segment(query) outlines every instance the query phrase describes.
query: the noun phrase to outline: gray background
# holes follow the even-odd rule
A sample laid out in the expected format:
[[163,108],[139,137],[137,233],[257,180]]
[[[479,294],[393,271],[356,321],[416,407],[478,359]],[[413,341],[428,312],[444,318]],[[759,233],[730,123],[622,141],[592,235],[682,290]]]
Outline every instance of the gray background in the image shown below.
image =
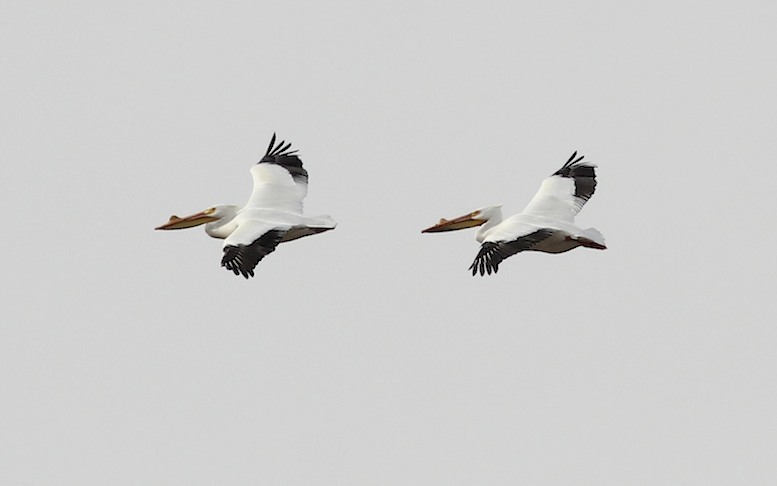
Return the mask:
[[[0,482],[5,485],[152,485],[773,484],[777,479],[775,280],[773,175],[777,110],[777,8],[773,2],[274,2],[154,2],[4,2],[0,23],[2,259],[0,263]],[[247,282],[219,268],[220,244],[199,230],[162,233],[151,230],[174,213],[182,215],[219,203],[244,204],[252,187],[248,169],[262,155],[273,130],[298,146],[311,177],[306,212],[331,215],[340,223],[335,231],[282,246],[259,265],[257,277]],[[520,211],[544,177],[556,170],[575,149],[599,164],[599,188],[577,220],[606,234],[609,251],[578,250],[561,255],[521,254],[505,262],[496,278],[471,278],[466,269],[478,251],[473,231],[421,236],[422,227],[482,206],[503,203],[506,215]]]

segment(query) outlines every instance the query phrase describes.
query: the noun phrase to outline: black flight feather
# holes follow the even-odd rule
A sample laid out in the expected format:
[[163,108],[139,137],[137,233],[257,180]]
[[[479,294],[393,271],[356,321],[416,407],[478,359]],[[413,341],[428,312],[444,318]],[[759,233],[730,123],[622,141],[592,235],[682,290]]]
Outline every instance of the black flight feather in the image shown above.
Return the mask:
[[567,162],[557,171],[552,175],[574,179],[575,191],[574,195],[577,199],[581,208],[591,197],[594,193],[597,184],[596,180],[595,167],[586,163],[580,164],[585,156],[576,157],[578,152],[574,152]]
[[258,263],[267,255],[273,252],[282,239],[285,232],[280,230],[271,230],[262,235],[252,243],[247,245],[229,245],[224,247],[221,265],[236,275],[241,275],[247,279],[254,276],[254,269]]
[[275,145],[276,135],[274,132],[265,155],[259,163],[266,163],[279,165],[289,171],[295,182],[304,183],[308,183],[308,173],[303,167],[302,163],[297,154],[298,150],[289,150],[291,147],[291,143],[286,143],[285,140]]
[[517,253],[531,249],[534,245],[550,236],[554,230],[546,229],[542,229],[532,233],[511,241],[487,242],[483,243],[480,250],[469,269],[474,277],[479,272],[481,276],[498,272],[499,264],[505,259]]

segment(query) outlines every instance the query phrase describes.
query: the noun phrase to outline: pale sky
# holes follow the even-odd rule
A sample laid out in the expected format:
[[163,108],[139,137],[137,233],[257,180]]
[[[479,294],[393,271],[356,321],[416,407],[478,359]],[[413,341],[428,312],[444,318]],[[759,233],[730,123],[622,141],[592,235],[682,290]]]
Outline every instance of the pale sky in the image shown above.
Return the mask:
[[[70,485],[771,485],[777,480],[777,361],[775,225],[772,173],[777,145],[777,6],[772,2],[222,2],[155,2],[5,2],[0,25],[0,143],[3,220],[0,289],[0,484],[13,486]],[[218,203],[244,204],[252,187],[249,169],[262,155],[273,132],[295,144],[310,175],[306,213],[333,215],[338,229],[283,245],[261,262],[248,282],[220,268],[221,244],[201,231],[154,232],[172,214],[188,214]],[[537,189],[576,150],[599,165],[597,192],[577,218],[582,227],[596,226],[607,238],[608,251],[579,249],[560,255],[523,253],[504,261],[497,276],[472,278],[467,269],[478,250],[473,231],[422,236],[423,227],[483,206],[503,203],[506,216],[520,211]]]

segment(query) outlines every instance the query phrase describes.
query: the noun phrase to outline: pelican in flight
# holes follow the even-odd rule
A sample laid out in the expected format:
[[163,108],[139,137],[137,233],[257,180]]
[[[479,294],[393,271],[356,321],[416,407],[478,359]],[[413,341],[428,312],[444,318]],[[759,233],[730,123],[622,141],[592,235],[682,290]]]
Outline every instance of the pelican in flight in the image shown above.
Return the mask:
[[575,152],[561,168],[543,181],[537,193],[522,212],[503,220],[500,206],[485,207],[451,220],[441,219],[439,223],[421,231],[427,233],[451,231],[480,226],[475,237],[482,246],[470,268],[473,276],[479,272],[481,276],[497,272],[503,260],[521,251],[537,251],[549,253],[562,253],[580,246],[601,250],[606,249],[603,235],[595,228],[581,229],[574,224],[574,218],[595,192],[596,184],[595,165],[585,161]]
[[217,205],[183,218],[171,216],[168,222],[154,229],[159,230],[172,230],[189,228],[204,224],[206,233],[212,237],[224,240],[221,265],[236,275],[241,275],[247,279],[254,276],[254,268],[265,256],[274,251],[278,244],[334,229],[337,223],[329,216],[309,217],[303,215],[303,200],[307,193],[308,174],[297,154],[297,150],[289,150],[292,144],[282,141],[275,145],[276,135],[273,134],[266,154],[250,171],[253,178],[253,191],[247,203],[243,208],[233,205]]

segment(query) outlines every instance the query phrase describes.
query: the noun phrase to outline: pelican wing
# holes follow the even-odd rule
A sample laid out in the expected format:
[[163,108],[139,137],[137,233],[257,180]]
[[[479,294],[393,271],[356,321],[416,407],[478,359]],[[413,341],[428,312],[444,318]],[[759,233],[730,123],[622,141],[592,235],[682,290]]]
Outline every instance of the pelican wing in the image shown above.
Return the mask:
[[253,191],[245,208],[261,208],[274,209],[302,214],[302,201],[307,194],[308,174],[297,154],[297,150],[290,150],[291,144],[284,141],[276,144],[276,135],[274,134],[264,157],[251,170],[253,181]]
[[530,214],[546,218],[572,222],[584,205],[595,192],[596,184],[595,165],[591,163],[582,161],[583,156],[578,157],[575,151],[563,167],[542,182],[539,190],[524,210],[523,214]]
[[510,239],[502,239],[494,241],[491,235],[482,244],[480,250],[472,264],[469,268],[472,272],[473,277],[479,272],[481,276],[498,272],[499,264],[505,259],[517,253],[531,249],[535,245],[549,237],[554,231],[550,229],[540,229],[524,227],[524,234]]
[[223,256],[221,265],[236,275],[243,275],[246,279],[254,276],[254,268],[265,256],[273,252],[277,246],[282,240],[289,226],[282,226],[251,219],[240,218],[237,229],[225,239],[223,247]]

